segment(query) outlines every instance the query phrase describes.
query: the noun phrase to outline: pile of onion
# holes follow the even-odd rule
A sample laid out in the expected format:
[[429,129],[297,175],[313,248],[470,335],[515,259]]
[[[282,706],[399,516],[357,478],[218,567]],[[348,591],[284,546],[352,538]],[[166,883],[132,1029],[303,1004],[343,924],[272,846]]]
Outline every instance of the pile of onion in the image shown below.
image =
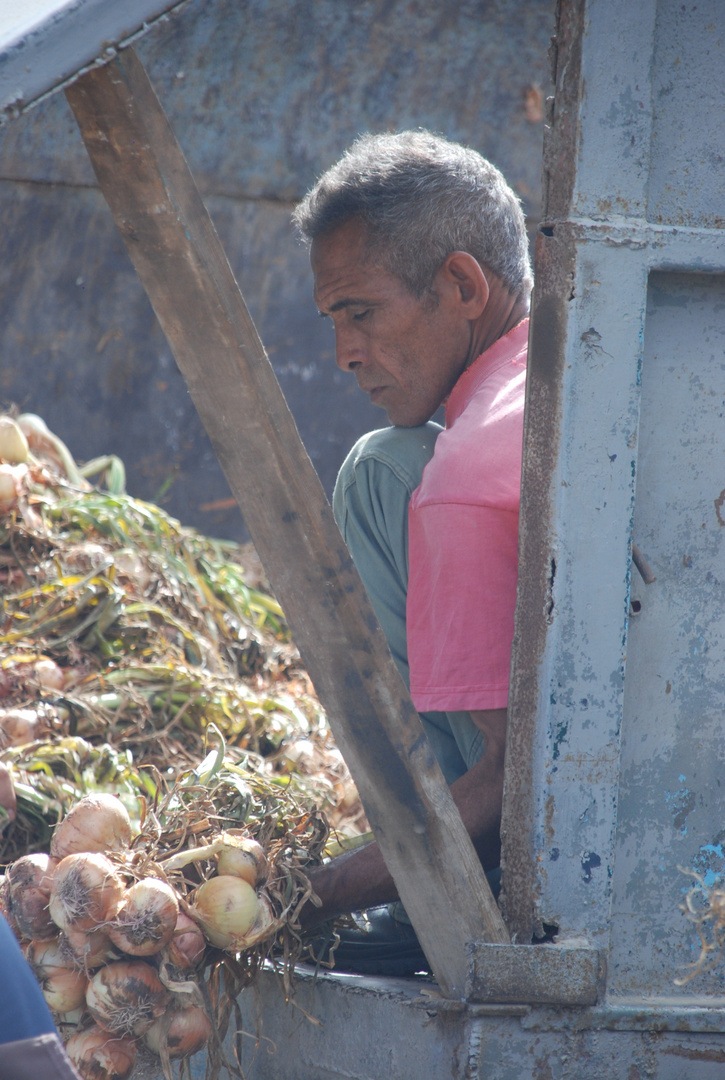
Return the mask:
[[38,979],[51,1009],[65,1024],[80,1023],[67,1043],[69,1056],[85,1080],[125,1080],[133,1071],[139,1039],[160,1056],[166,1071],[169,1060],[193,1055],[206,1044],[213,1028],[197,994],[189,994],[209,942],[222,949],[237,953],[271,937],[281,924],[263,887],[269,869],[262,845],[239,831],[224,832],[205,847],[173,854],[160,863],[163,875],[180,869],[189,862],[216,859],[218,872],[195,889],[192,904],[182,901],[173,887],[160,877],[143,877],[129,884],[138,861],[131,850],[132,828],[128,813],[119,799],[107,793],[84,797],[54,830],[50,855],[27,855],[9,866],[0,891],[0,901]]

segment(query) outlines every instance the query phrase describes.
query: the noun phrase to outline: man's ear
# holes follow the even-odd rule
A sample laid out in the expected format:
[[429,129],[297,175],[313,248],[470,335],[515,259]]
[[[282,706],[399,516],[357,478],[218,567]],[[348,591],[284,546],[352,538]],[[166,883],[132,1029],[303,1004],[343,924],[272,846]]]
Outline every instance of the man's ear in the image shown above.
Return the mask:
[[456,251],[449,254],[437,273],[436,290],[443,290],[465,318],[475,320],[482,314],[488,302],[489,294],[489,285],[485,274],[481,266],[473,256],[463,251]]

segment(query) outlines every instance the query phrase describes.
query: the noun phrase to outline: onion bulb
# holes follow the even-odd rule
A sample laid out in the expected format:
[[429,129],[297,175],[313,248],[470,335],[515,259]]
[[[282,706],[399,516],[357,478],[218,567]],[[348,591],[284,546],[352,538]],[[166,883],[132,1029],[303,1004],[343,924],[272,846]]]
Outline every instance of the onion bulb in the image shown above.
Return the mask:
[[31,941],[24,953],[40,985],[49,1008],[58,1013],[68,1013],[78,1008],[83,1004],[88,980],[85,973],[68,964],[66,955],[59,940],[49,941]]
[[26,462],[28,458],[29,450],[27,438],[15,421],[8,416],[0,416],[0,460],[13,465]]
[[94,930],[106,922],[114,915],[123,895],[124,887],[121,878],[116,874],[113,864],[103,855],[96,853],[79,853],[69,855],[59,861],[51,882],[49,907],[51,918],[61,930]]
[[69,1038],[65,1048],[68,1055],[84,1080],[128,1080],[132,1073],[136,1062],[137,1050],[134,1040],[128,1037],[113,1036],[98,1026],[94,1026],[76,1033]]
[[206,946],[206,941],[202,932],[197,924],[184,912],[180,910],[173,934],[166,947],[165,952],[166,957],[176,970],[183,974],[193,971],[199,964],[203,958]]
[[214,945],[223,949],[239,949],[245,946],[245,936],[256,919],[258,908],[257,896],[253,888],[241,878],[230,875],[221,875],[209,879],[196,890],[192,914],[199,922],[208,940]]
[[52,877],[58,862],[47,855],[38,853],[20,857],[7,868],[5,879],[6,885],[6,906],[21,937],[25,939],[48,940],[57,936],[57,928],[53,922],[49,910],[49,903]]
[[38,739],[49,730],[50,724],[47,716],[41,711],[30,708],[0,709],[0,747],[12,747],[28,744]]
[[257,914],[254,922],[245,935],[244,947],[248,948],[272,937],[283,923],[276,917],[270,901],[265,895],[259,895],[258,900]]
[[112,942],[104,930],[94,930],[88,931],[69,928],[60,934],[63,949],[70,962],[86,972],[91,972],[113,959],[118,959],[118,955],[114,949]]
[[140,1036],[166,1011],[170,1001],[169,991],[162,984],[155,970],[146,962],[139,960],[114,962],[103,967],[93,976],[88,986],[86,998],[88,1009],[100,1026],[113,1033]]
[[13,466],[4,464],[0,464],[0,513],[5,513],[12,509],[16,506],[20,492],[20,486]]
[[132,835],[131,821],[125,807],[117,797],[107,793],[100,793],[85,796],[76,804],[56,828],[51,841],[51,855],[61,859],[70,854],[82,852],[104,852],[121,850],[129,845]]
[[198,1006],[189,1006],[155,1022],[144,1035],[145,1044],[156,1054],[160,1054],[162,1047],[165,1043],[170,1059],[178,1059],[190,1056],[202,1049],[207,1043],[212,1031],[211,1023],[204,1009]]
[[41,687],[48,690],[62,690],[64,686],[64,673],[57,663],[50,658],[44,657],[33,664],[32,668],[34,677]]
[[165,882],[155,878],[146,878],[137,882],[128,889],[122,902],[108,928],[108,934],[113,943],[124,952],[138,956],[147,956],[156,953],[168,943],[175,929],[179,910],[177,897],[172,887]]
[[267,875],[267,859],[263,848],[257,841],[250,837],[243,836],[239,837],[227,832],[223,834],[224,846],[218,853],[218,874],[223,875],[233,875],[239,877],[255,888],[265,880]]

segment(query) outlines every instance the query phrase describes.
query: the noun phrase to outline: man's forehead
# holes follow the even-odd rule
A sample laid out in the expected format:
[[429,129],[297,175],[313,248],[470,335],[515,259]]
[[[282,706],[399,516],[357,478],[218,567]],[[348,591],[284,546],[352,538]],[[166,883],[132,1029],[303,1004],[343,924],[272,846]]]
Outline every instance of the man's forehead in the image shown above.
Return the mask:
[[314,295],[318,303],[331,293],[344,295],[352,289],[351,296],[363,288],[371,289],[377,286],[383,287],[390,274],[370,259],[367,245],[368,235],[364,224],[355,219],[347,222],[315,239],[311,246],[310,258],[314,279]]

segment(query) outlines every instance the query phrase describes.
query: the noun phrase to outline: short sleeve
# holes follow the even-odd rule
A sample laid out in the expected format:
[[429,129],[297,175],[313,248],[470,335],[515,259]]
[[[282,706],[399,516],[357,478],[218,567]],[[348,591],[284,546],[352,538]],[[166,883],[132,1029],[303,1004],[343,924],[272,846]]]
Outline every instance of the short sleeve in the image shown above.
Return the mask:
[[411,510],[410,539],[410,575],[407,608],[408,644],[412,698],[418,711],[449,711],[493,709],[507,706],[511,644],[513,637],[517,574],[518,513],[507,509],[458,503],[433,503]]

